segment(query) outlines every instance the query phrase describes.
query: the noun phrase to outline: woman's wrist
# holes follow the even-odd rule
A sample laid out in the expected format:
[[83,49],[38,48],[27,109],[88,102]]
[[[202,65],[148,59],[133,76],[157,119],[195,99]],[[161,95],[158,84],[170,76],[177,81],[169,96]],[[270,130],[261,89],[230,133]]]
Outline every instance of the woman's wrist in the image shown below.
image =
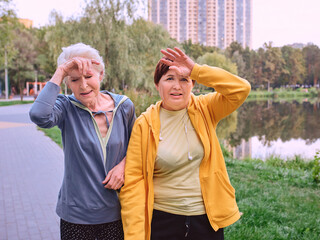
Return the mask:
[[50,82],[54,83],[59,86],[60,86],[63,80],[66,76],[66,74],[63,69],[62,69],[59,67],[58,67],[55,72],[50,81]]

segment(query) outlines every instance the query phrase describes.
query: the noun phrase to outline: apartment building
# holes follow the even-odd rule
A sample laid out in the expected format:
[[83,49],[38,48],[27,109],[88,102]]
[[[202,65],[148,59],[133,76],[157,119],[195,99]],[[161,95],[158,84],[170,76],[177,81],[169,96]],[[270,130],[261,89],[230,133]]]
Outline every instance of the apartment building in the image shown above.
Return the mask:
[[172,37],[181,42],[189,39],[194,43],[198,43],[210,46],[216,46],[223,49],[227,47],[231,42],[236,41],[240,43],[243,47],[247,46],[251,48],[252,40],[252,0],[148,0],[148,19],[155,23],[160,24],[166,28]]

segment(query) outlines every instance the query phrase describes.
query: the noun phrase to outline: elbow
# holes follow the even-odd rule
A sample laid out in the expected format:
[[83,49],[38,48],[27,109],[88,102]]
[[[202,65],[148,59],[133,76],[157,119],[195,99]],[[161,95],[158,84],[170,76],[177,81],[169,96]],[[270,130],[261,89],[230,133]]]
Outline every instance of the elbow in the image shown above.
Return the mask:
[[33,104],[31,108],[29,111],[29,116],[30,120],[36,124],[37,124],[37,121],[40,117],[39,113],[40,113],[36,108],[35,109]]
[[46,118],[44,117],[43,112],[44,111],[39,111],[39,109],[33,106],[32,106],[29,112],[29,117],[31,121],[37,125],[42,128],[48,128],[51,126],[48,126],[47,121],[45,121]]

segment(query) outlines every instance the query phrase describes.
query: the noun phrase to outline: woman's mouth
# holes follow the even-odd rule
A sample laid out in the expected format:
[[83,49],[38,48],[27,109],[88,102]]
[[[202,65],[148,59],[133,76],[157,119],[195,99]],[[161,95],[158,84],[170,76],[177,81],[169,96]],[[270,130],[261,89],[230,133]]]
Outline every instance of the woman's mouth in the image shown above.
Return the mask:
[[88,92],[80,93],[80,95],[84,96],[88,95],[93,91],[91,90]]

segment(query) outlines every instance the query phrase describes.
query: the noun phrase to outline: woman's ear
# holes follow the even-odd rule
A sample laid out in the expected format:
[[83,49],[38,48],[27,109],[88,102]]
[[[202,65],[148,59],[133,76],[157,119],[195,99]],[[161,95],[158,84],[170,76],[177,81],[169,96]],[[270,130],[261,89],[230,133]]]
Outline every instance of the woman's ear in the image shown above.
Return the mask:
[[100,72],[99,81],[101,82],[103,79],[104,71],[102,71]]
[[157,90],[158,92],[159,90],[159,85],[157,84],[155,84],[155,86]]

